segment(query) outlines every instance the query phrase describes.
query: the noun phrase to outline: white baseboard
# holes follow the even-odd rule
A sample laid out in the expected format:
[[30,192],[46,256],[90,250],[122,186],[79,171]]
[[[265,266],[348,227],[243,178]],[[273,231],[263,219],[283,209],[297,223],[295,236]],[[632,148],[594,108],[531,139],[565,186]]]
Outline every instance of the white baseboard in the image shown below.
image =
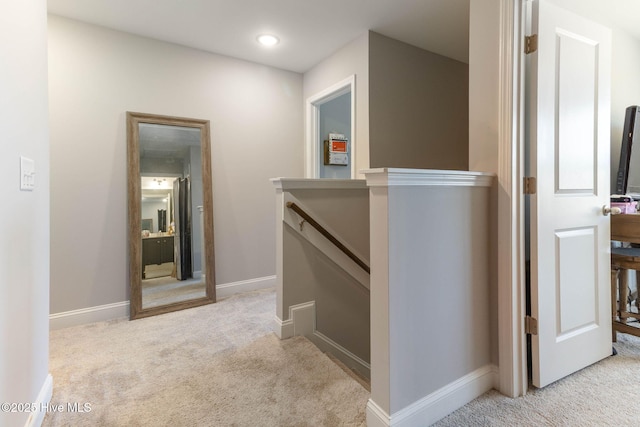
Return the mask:
[[[129,301],[123,301],[121,302],[84,308],[70,311],[51,314],[49,317],[50,325],[50,330],[54,330],[91,323],[129,317]],[[217,298],[226,297],[239,293],[268,288],[275,287],[276,276],[267,276],[265,277],[247,280],[229,283],[216,286],[216,294]]]
[[33,405],[35,410],[31,412],[25,424],[25,427],[40,427],[46,414],[46,409],[52,398],[53,386],[52,374],[48,374],[38,395],[36,400]]
[[[315,301],[311,301],[305,303],[289,306],[289,319],[283,321],[276,315],[274,319],[274,331],[280,339],[287,339],[297,335],[304,335],[307,333],[311,334],[315,329]],[[298,325],[296,326],[296,321]]]
[[371,365],[347,349],[320,332],[316,328],[316,318],[315,301],[310,301],[305,303],[294,305],[289,307],[289,319],[283,321],[276,316],[274,320],[275,324],[274,330],[277,336],[281,339],[286,339],[295,336],[304,336],[316,345],[321,351],[330,353],[348,367],[356,370],[363,375],[370,378]]
[[386,427],[390,426],[390,418],[388,414],[381,408],[370,398],[367,403],[366,413],[366,417],[367,427]]
[[275,275],[269,276],[230,283],[217,285],[216,288],[216,298],[227,297],[234,294],[275,287],[276,283],[276,277]]
[[290,319],[283,321],[276,315],[274,319],[274,324],[273,328],[274,332],[281,340],[290,338],[294,336],[293,320]]
[[348,367],[355,370],[369,379],[371,376],[371,365],[342,346],[320,332],[315,331],[309,339],[319,348],[324,352],[328,352],[338,359]]
[[390,416],[370,399],[367,405],[367,419],[368,427],[410,427],[427,426],[432,424],[446,416],[493,388],[497,368],[493,365],[486,365],[445,386],[410,405],[394,413]]
[[116,319],[116,318],[129,317],[129,301],[124,301],[115,303],[69,311],[51,314],[49,317],[50,325],[50,330],[54,330],[91,323]]

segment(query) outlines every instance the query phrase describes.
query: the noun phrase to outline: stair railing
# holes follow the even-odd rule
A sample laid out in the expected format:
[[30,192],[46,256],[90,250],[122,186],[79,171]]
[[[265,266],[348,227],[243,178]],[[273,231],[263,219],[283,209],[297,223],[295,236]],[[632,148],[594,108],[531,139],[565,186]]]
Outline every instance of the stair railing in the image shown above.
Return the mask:
[[352,260],[369,275],[370,273],[370,267],[328,231],[316,221],[306,212],[296,204],[293,202],[287,202],[286,207],[297,213],[303,220],[300,224],[301,228],[305,221],[306,222],[316,229],[321,234]]

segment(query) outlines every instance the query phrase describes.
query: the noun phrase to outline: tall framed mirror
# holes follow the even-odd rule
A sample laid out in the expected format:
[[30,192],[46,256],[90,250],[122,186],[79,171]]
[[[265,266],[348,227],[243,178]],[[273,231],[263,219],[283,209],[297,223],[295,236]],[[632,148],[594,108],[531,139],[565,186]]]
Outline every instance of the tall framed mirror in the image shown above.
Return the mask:
[[213,208],[209,121],[132,112],[127,112],[128,192],[128,225],[130,288],[130,318],[135,319],[216,302],[215,292]]

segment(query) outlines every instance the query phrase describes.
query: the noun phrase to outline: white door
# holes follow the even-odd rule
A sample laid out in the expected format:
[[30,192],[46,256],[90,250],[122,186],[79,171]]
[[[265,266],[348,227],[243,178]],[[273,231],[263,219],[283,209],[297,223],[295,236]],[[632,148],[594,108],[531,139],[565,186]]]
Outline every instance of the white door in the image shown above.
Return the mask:
[[532,336],[532,376],[535,387],[542,387],[611,355],[611,345],[609,217],[603,215],[603,206],[609,204],[611,35],[608,29],[557,7],[544,0],[536,0],[533,4],[532,31],[538,35],[538,51],[528,55],[530,78],[529,114],[530,174],[537,179],[537,193],[531,196],[531,316],[537,320],[538,333]]

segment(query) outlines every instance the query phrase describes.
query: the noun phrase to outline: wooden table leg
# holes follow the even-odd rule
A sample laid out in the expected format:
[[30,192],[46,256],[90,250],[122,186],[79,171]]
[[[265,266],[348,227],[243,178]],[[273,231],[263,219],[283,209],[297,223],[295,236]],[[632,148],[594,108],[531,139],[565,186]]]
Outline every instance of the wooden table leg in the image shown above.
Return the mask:
[[619,302],[620,322],[626,324],[626,316],[624,312],[628,311],[627,303],[628,303],[628,273],[627,269],[620,269],[619,278]]
[[[612,323],[617,322],[617,286],[618,268],[611,268],[611,303]],[[612,325],[612,341],[617,343],[617,332],[613,324]]]
[[636,282],[636,290],[635,295],[636,293],[635,303],[638,313],[640,313],[640,271],[635,270]]

